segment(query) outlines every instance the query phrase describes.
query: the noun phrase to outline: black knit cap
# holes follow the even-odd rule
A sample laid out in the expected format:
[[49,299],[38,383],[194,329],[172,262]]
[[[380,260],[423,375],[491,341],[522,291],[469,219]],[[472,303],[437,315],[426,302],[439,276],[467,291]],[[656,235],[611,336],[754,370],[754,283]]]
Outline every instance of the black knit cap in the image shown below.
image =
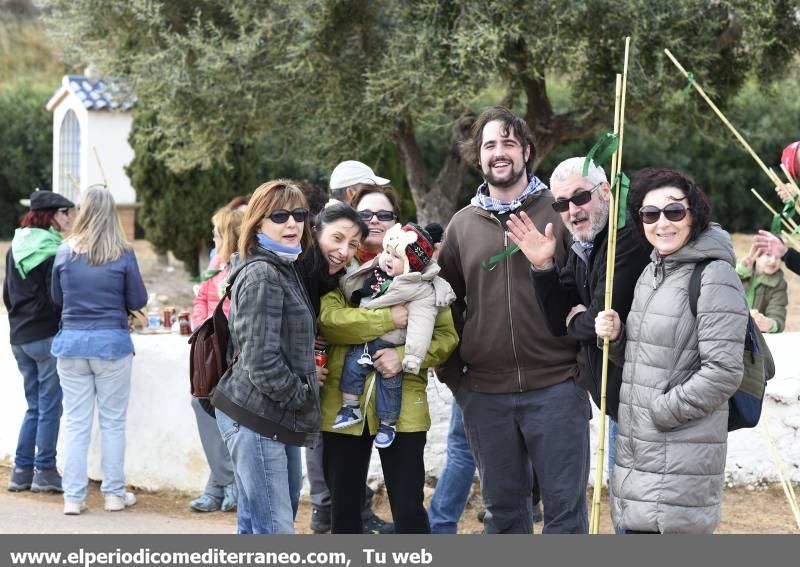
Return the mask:
[[72,208],[76,207],[73,202],[59,194],[51,191],[34,191],[30,196],[30,210],[34,211],[51,209]]

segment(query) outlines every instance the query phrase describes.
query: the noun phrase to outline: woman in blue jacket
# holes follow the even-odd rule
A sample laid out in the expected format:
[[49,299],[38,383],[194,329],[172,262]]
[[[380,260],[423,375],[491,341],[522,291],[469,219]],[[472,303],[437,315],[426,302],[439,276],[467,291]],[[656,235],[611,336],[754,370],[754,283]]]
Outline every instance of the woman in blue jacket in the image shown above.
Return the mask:
[[55,303],[62,306],[61,329],[53,341],[52,353],[59,358],[57,364],[62,386],[65,417],[65,460],[63,482],[66,515],[78,515],[84,510],[88,484],[87,459],[96,399],[98,409],[101,440],[103,481],[100,489],[105,498],[105,509],[111,511],[122,510],[136,502],[135,495],[125,490],[124,464],[126,419],[134,348],[128,328],[127,311],[143,308],[147,301],[147,294],[134,253],[122,234],[113,197],[107,189],[91,188],[82,194],[79,214],[71,235],[58,250],[52,273],[52,296]]

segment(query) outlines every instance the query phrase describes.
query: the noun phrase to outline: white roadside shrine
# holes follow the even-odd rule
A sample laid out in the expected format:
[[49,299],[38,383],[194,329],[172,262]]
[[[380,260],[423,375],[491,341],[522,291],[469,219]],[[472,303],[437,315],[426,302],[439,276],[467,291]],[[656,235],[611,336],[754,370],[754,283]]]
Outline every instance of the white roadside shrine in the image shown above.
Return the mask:
[[135,220],[136,194],[124,169],[134,157],[134,152],[128,142],[132,122],[131,109],[136,100],[127,90],[124,83],[117,79],[91,77],[91,68],[87,70],[87,76],[69,75],[63,77],[62,84],[45,106],[53,115],[53,190],[77,203],[79,198],[79,192],[95,184],[107,184],[117,204],[121,221],[128,239],[133,241]]

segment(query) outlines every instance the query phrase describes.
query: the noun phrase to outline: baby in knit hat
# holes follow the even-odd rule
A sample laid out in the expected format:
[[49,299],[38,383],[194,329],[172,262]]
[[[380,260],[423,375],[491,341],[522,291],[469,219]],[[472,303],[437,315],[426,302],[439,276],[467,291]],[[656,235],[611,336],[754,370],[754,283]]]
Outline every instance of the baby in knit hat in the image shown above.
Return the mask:
[[401,407],[403,372],[420,374],[422,362],[430,346],[435,320],[439,311],[450,305],[455,297],[450,285],[438,275],[440,268],[433,259],[434,245],[430,236],[425,229],[413,223],[404,225],[396,224],[387,231],[383,243],[383,252],[340,280],[342,291],[352,305],[364,309],[377,309],[405,303],[408,313],[407,329],[396,329],[366,344],[354,347],[346,354],[340,384],[344,402],[332,425],[332,429],[344,429],[364,421],[359,402],[368,374],[373,371],[372,357],[378,350],[405,345],[402,367],[403,371],[393,376],[383,376],[376,370],[376,412],[380,422],[375,442],[377,448],[386,448],[393,442]]

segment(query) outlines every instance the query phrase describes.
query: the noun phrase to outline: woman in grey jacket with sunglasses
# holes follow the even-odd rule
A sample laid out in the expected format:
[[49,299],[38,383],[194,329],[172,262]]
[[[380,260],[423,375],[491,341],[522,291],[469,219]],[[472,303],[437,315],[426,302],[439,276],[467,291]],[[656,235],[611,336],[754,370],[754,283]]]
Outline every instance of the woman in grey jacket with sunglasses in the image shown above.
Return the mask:
[[233,280],[229,318],[231,337],[230,354],[235,353],[235,360],[216,388],[213,399],[218,426],[231,456],[239,495],[237,506],[239,533],[294,533],[292,495],[299,492],[300,446],[315,446],[319,433],[319,400],[314,359],[315,316],[307,294],[295,266],[295,261],[312,243],[306,201],[301,191],[289,181],[276,180],[264,184],[254,192],[242,225],[238,256],[232,257],[229,281]]
[[[629,204],[638,230],[654,247],[651,264],[646,267],[636,285],[632,307],[624,328],[614,310],[602,311],[596,318],[596,335],[612,339],[611,355],[619,365],[624,363],[619,412],[619,429],[611,495],[614,525],[628,533],[712,533],[720,521],[727,445],[728,401],[742,381],[744,344],[748,314],[743,288],[735,271],[735,258],[729,234],[710,221],[711,213],[707,199],[690,177],[670,169],[645,169],[633,177]],[[713,260],[703,269],[696,319],[690,314],[688,286],[696,264],[706,260]]]

